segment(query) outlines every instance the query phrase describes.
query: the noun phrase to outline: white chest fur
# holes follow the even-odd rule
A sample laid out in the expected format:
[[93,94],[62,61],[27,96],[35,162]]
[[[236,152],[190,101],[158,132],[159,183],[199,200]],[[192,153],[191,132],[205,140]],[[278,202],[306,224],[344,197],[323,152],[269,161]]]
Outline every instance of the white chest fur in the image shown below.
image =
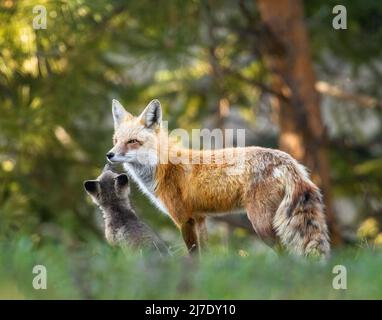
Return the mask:
[[124,163],[123,165],[125,169],[129,175],[137,184],[142,193],[144,193],[156,207],[164,213],[169,214],[167,209],[157,196],[156,198],[155,191],[156,186],[155,177],[155,169],[151,169],[143,166],[138,166],[128,163]]

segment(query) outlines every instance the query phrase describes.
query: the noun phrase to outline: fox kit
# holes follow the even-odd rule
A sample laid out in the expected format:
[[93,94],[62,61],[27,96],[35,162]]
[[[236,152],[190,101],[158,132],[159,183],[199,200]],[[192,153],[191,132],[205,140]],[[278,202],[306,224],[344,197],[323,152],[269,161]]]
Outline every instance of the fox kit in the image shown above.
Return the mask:
[[[214,214],[239,212],[244,208],[258,236],[268,243],[279,242],[290,251],[300,255],[314,255],[325,256],[329,254],[330,247],[327,226],[320,191],[309,178],[305,168],[285,152],[277,150],[259,147],[229,148],[203,151],[179,147],[168,140],[168,135],[162,127],[162,110],[158,100],[151,101],[139,116],[135,117],[126,111],[118,101],[114,100],[112,107],[115,131],[113,139],[114,147],[106,154],[109,162],[122,162],[125,169],[151,201],[170,216],[180,231],[187,246],[190,251],[206,243],[206,236],[205,216]],[[168,155],[168,161],[162,161],[164,152]],[[237,174],[232,174],[236,169],[240,169]]]
[[89,180],[84,182],[84,188],[94,201],[102,210],[105,223],[105,236],[110,245],[127,245],[135,249],[140,249],[144,248],[157,250],[161,253],[168,254],[167,248],[163,241],[143,222],[140,220],[133,210],[129,200],[130,187],[129,186],[127,174],[118,174],[106,169],[96,180]]

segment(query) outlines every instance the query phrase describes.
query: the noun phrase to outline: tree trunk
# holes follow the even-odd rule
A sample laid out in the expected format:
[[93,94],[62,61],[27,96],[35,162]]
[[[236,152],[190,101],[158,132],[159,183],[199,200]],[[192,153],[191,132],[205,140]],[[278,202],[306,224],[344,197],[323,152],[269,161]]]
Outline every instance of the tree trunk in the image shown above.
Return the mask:
[[274,90],[283,94],[286,98],[275,97],[273,105],[277,112],[280,129],[279,145],[281,149],[286,151],[309,168],[313,180],[321,189],[323,193],[329,227],[333,244],[341,243],[341,237],[336,224],[331,200],[329,167],[326,144],[326,134],[320,111],[320,98],[315,88],[316,79],[309,50],[309,43],[306,29],[304,22],[303,5],[301,0],[257,0],[263,26],[262,31],[264,39],[260,45],[262,54],[272,74],[272,85]]

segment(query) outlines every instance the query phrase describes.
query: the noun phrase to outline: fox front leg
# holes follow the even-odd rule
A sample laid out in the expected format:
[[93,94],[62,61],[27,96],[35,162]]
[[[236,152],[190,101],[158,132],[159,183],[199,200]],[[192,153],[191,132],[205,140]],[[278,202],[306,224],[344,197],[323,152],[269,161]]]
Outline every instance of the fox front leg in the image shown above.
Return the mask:
[[196,224],[194,219],[190,219],[184,223],[180,226],[182,236],[185,243],[190,254],[196,252],[198,248],[198,239],[197,235]]

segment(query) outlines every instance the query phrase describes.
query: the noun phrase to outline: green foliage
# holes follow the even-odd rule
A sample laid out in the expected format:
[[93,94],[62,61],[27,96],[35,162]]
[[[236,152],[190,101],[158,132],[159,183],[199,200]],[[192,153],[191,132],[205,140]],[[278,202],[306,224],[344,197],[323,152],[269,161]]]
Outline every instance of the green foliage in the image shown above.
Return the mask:
[[[140,215],[172,245],[176,256],[165,261],[108,247],[104,242],[97,221],[101,215],[83,192],[82,181],[97,176],[104,164],[106,151],[110,148],[112,135],[111,98],[118,98],[135,115],[153,98],[160,98],[171,128],[180,127],[190,130],[201,127],[211,118],[219,125],[219,102],[225,98],[251,126],[255,127],[262,107],[270,114],[269,95],[256,84],[269,85],[270,77],[259,52],[259,38],[254,34],[260,24],[256,3],[250,0],[183,1],[67,0],[5,0],[0,2],[0,298],[99,298],[103,299],[150,298],[288,298],[378,298],[382,296],[380,271],[382,252],[368,247],[337,253],[326,265],[296,260],[291,257],[277,257],[269,250],[258,250],[257,244],[242,230],[215,226],[210,238],[212,248],[199,264],[189,265],[184,258],[184,247],[171,220],[157,211],[137,190],[133,190],[134,202]],[[332,8],[338,1],[304,1],[312,49],[319,78],[358,93],[368,94],[380,99],[382,22],[382,2],[371,0],[341,1],[348,9],[348,31],[334,31],[332,27]],[[330,103],[332,120],[328,125],[331,169],[335,197],[363,201],[357,208],[357,222],[370,215],[375,216],[361,224],[358,236],[376,244],[381,244],[382,185],[381,112],[374,109],[364,110],[355,103],[335,101]],[[349,270],[349,290],[337,291],[332,288],[332,266],[343,263]],[[32,266],[42,264],[48,268],[48,289],[43,291],[32,290]],[[34,5],[45,5],[48,13],[47,30],[33,30]],[[277,136],[271,134],[259,138],[259,144],[276,147]],[[372,135],[364,133],[372,118],[379,125]],[[344,69],[350,69],[346,85],[336,78]]]
[[[1,4],[0,25],[0,104],[1,108],[0,129],[0,181],[0,212],[4,218],[2,238],[12,230],[33,233],[45,239],[46,234],[62,240],[62,235],[68,233],[77,238],[85,240],[88,232],[95,232],[94,209],[88,205],[82,187],[82,180],[97,176],[104,162],[104,155],[111,145],[112,128],[110,110],[110,98],[120,98],[129,111],[137,113],[152,97],[160,97],[173,127],[180,125],[189,129],[193,126],[199,126],[200,119],[215,111],[220,94],[230,86],[230,99],[244,105],[253,104],[258,94],[253,95],[251,87],[247,85],[238,86],[227,76],[218,87],[211,75],[205,26],[202,21],[207,21],[203,3],[179,1],[175,2],[162,1],[153,7],[150,1],[141,1],[137,3],[121,1],[10,1]],[[34,30],[32,26],[32,8],[38,4],[45,5],[48,13],[47,30]],[[240,40],[234,35],[228,35],[228,43],[216,44],[221,55],[225,55],[229,65],[231,60],[238,59],[236,45]],[[139,207],[160,225],[170,224],[149,205],[138,196]],[[248,73],[257,72],[256,63],[252,63],[244,70]],[[224,10],[224,2],[215,4],[217,10]],[[47,231],[54,223],[56,232]],[[227,21],[232,19],[230,14]]]
[[[269,85],[269,73],[258,52],[258,37],[253,35],[259,21],[256,5],[253,1],[155,1],[86,1],[82,0],[68,1],[6,0],[0,4],[0,240],[8,240],[18,233],[32,235],[37,241],[78,242],[99,234],[94,207],[88,200],[82,188],[82,181],[97,176],[104,163],[104,155],[111,145],[112,127],[110,108],[111,98],[119,98],[131,113],[137,113],[151,98],[159,98],[164,106],[165,117],[170,123],[170,128],[179,127],[189,129],[203,126],[211,117],[219,124],[219,101],[226,98],[240,113],[249,124],[255,127],[260,105],[265,104],[270,111],[269,98],[253,81]],[[379,96],[380,71],[375,63],[381,54],[381,4],[376,1],[344,1],[348,9],[349,31],[333,31],[331,24],[331,10],[336,1],[306,1],[307,24],[311,35],[313,53],[321,76],[331,79],[334,71],[327,66],[326,54],[349,65],[357,71],[365,67],[373,72],[370,81],[353,85],[361,92]],[[338,135],[351,142],[340,147],[336,144],[331,145],[331,164],[335,195],[358,198],[366,197],[379,205],[364,204],[360,209],[359,215],[380,215],[380,200],[382,193],[380,179],[382,153],[378,143],[370,145],[369,141],[380,137],[381,125],[372,138],[365,137],[356,125],[358,119],[366,116],[364,111],[346,112],[348,105],[335,104],[338,115],[334,120],[340,127]],[[163,233],[171,230],[173,240],[178,235],[168,218],[158,213],[139,192],[133,192],[138,211]],[[46,5],[48,13],[47,30],[34,30],[32,8],[38,4]],[[276,147],[274,135],[261,140],[260,144]],[[381,112],[370,111],[380,124]],[[349,125],[341,127],[342,121]]]
[[[75,247],[53,246],[35,247],[30,240],[25,238],[0,246],[0,298],[55,299],[76,299],[80,298],[105,299],[312,299],[373,299],[382,297],[382,280],[380,276],[380,266],[382,262],[382,254],[380,250],[372,249],[347,251],[337,254],[325,264],[298,259],[288,256],[278,257],[273,252],[258,253],[251,251],[244,256],[232,251],[223,252],[215,247],[199,261],[191,261],[181,254],[168,259],[160,259],[154,256],[149,256],[113,249],[102,243],[92,241],[87,244]],[[47,270],[47,290],[35,290],[32,286],[32,267],[38,264],[44,265]],[[340,264],[347,268],[347,290],[336,290],[331,286],[334,276],[333,267]]]
[[[380,44],[382,40],[382,4],[378,1],[371,0],[361,1],[357,1],[347,0],[339,2],[334,0],[326,1],[313,0],[306,3],[307,15],[311,18],[308,22],[313,36],[313,46],[315,54],[327,49],[340,58],[351,62],[356,67],[371,63],[376,59],[380,58],[382,51]],[[333,31],[332,22],[334,15],[331,10],[338,4],[346,6],[348,31]]]

